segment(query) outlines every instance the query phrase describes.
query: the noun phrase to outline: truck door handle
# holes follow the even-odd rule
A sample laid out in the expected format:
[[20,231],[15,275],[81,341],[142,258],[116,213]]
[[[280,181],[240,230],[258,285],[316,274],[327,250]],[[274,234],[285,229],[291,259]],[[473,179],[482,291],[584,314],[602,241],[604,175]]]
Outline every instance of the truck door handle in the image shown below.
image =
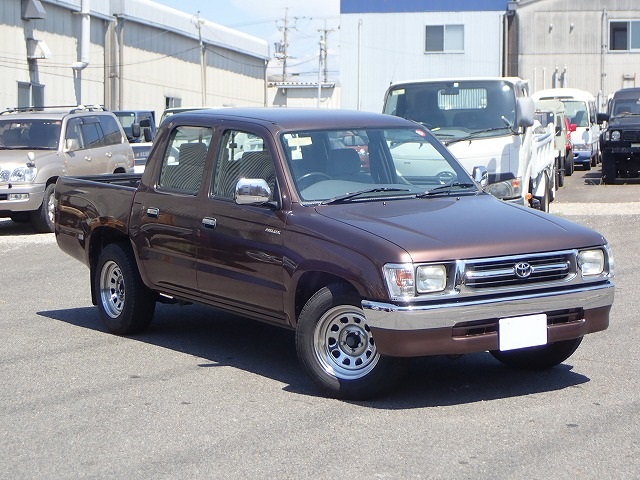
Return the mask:
[[84,158],[85,160],[90,162],[92,159],[92,157],[90,156],[85,156]]
[[159,209],[154,207],[149,207],[151,208],[147,208],[146,214],[148,217],[157,218],[159,217]]
[[206,228],[212,229],[216,227],[217,223],[216,218],[204,217],[202,220],[202,225]]
[[111,153],[113,152],[106,152],[105,155],[106,157],[111,158],[113,154]]

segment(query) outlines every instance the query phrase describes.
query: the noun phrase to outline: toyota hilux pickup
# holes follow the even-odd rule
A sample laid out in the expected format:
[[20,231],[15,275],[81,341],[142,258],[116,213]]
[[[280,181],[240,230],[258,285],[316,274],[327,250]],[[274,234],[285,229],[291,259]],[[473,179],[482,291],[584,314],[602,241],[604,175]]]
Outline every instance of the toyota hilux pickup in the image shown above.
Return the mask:
[[179,113],[162,123],[142,175],[60,178],[55,189],[55,234],[59,248],[88,266],[92,300],[108,330],[115,334],[134,334],[150,326],[157,302],[199,303],[295,331],[295,344],[301,365],[324,394],[340,398],[364,399],[385,393],[401,378],[403,358],[442,354],[453,355],[487,351],[507,366],[544,369],[560,364],[572,355],[586,334],[606,330],[614,297],[613,260],[607,241],[597,232],[562,218],[499,200],[481,189],[488,177],[483,166],[468,173],[430,131],[414,121],[378,113],[296,109],[242,109],[226,108]]

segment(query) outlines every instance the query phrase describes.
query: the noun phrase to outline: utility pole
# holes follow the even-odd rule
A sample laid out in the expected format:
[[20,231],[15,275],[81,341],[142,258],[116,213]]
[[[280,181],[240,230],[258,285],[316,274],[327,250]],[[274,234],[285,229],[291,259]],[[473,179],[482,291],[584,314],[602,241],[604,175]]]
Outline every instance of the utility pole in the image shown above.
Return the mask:
[[317,31],[322,32],[321,41],[322,46],[321,49],[321,54],[323,57],[321,62],[324,66],[323,71],[323,81],[326,83],[328,80],[328,65],[327,61],[328,55],[328,51],[327,47],[328,41],[328,34],[334,31],[333,29],[327,29],[327,22],[325,18],[324,23],[325,25],[323,29]]
[[288,31],[290,30],[288,18],[288,8],[285,8],[285,13],[283,26],[278,29],[283,32],[283,40],[278,46],[277,42],[275,46],[276,50],[276,58],[282,59],[282,81],[285,82],[287,77],[287,59],[289,58],[288,51]]
[[202,96],[201,103],[203,107],[206,106],[206,96],[207,98],[206,89],[206,49],[202,39],[201,28],[204,23],[204,19],[200,19],[200,11],[198,11],[194,23],[198,31],[200,51],[201,80],[201,88]]

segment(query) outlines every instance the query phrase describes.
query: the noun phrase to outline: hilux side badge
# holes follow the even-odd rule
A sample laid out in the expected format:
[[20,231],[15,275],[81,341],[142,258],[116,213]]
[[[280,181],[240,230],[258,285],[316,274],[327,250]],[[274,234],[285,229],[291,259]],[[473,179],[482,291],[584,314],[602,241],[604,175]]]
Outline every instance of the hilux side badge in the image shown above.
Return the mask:
[[265,232],[274,234],[279,235],[281,234],[281,231],[271,228],[265,228]]

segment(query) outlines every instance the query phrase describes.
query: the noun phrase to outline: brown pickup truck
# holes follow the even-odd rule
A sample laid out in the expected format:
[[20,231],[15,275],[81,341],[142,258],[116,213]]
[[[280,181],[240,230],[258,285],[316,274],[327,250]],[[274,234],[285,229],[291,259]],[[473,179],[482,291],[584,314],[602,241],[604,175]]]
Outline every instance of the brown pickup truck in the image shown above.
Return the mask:
[[403,357],[488,351],[506,366],[549,369],[570,357],[586,334],[607,329],[614,295],[612,255],[605,239],[596,232],[562,218],[504,202],[482,191],[487,171],[477,167],[471,177],[441,143],[424,127],[406,119],[374,113],[295,109],[226,109],[178,113],[160,128],[143,174],[87,178],[60,177],[56,186],[55,232],[59,248],[89,266],[92,297],[108,330],[119,335],[140,332],[151,323],[156,302],[200,303],[294,330],[298,357],[311,378],[326,395],[360,400],[384,393],[400,378]]

